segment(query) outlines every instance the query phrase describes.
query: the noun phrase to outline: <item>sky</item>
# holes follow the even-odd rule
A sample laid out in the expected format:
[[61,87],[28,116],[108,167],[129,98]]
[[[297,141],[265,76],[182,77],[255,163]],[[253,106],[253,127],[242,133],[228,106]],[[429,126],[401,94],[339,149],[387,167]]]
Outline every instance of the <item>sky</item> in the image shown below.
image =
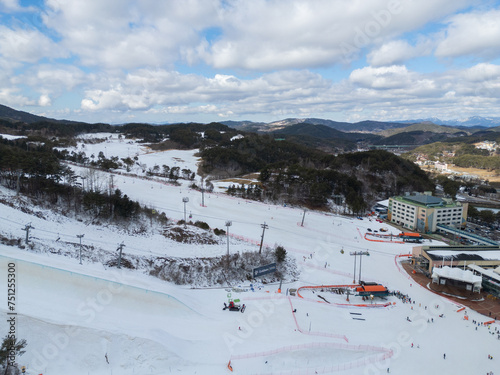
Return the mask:
[[461,119],[473,116],[500,117],[500,1],[454,0],[173,0],[166,1],[147,0],[0,0],[0,103],[16,109],[53,118],[107,123],[146,122],[155,123],[233,121],[247,120],[268,122],[295,117],[313,117],[352,122],[367,120],[390,121],[436,117],[443,119]]

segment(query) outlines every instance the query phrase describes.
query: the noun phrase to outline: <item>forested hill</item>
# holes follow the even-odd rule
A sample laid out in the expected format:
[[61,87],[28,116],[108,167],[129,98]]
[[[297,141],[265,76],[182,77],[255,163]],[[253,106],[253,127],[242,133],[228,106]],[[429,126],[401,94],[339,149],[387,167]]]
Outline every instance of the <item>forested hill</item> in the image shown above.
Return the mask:
[[[203,158],[203,169],[205,173],[219,177],[229,177],[259,171],[263,191],[263,198],[275,201],[281,200],[317,208],[325,208],[334,196],[340,197],[340,202],[356,212],[361,212],[377,200],[385,199],[393,195],[414,191],[434,191],[435,186],[426,173],[413,163],[391,153],[381,150],[341,154],[337,156],[329,154],[291,142],[273,139],[270,135],[260,136],[256,134],[248,134],[243,138],[223,142],[216,146],[203,149],[201,154]],[[255,195],[253,191],[241,192],[251,197]]]
[[3,120],[11,122],[20,122],[28,124],[32,124],[38,122],[48,122],[68,124],[71,123],[76,123],[76,121],[62,120],[58,120],[41,116],[31,114],[31,113],[16,110],[7,106],[0,104],[0,120]]
[[[348,145],[354,148],[355,142],[348,137],[374,137],[369,134],[346,134],[332,129],[304,124],[289,128],[297,134],[287,135],[285,140],[277,134],[263,134],[243,132],[219,123],[201,124],[195,123],[154,126],[140,123],[120,125],[72,123],[66,124],[43,121],[30,124],[0,120],[0,130],[29,137],[23,140],[9,142],[4,140],[0,152],[0,160],[5,171],[23,170],[26,186],[36,187],[37,191],[57,191],[65,188],[56,181],[65,179],[59,174],[67,171],[58,163],[61,158],[75,162],[85,162],[77,155],[70,155],[57,152],[55,147],[74,143],[76,134],[92,132],[107,132],[120,133],[123,137],[138,139],[154,150],[199,148],[203,161],[200,171],[209,179],[239,176],[248,173],[260,172],[259,188],[238,192],[250,198],[277,201],[286,201],[316,208],[328,208],[332,202],[343,205],[354,212],[361,212],[378,200],[394,195],[414,191],[434,190],[434,184],[418,166],[393,154],[381,150],[340,154],[336,156],[320,150],[327,143],[317,144],[318,140],[329,142],[331,147],[341,140],[338,149],[349,149]],[[122,161],[117,160],[99,160],[95,167],[109,170],[123,168]],[[307,131],[316,131],[318,136],[309,138],[301,133],[305,127]],[[15,182],[15,175],[6,176]],[[35,150],[42,155],[32,155]],[[33,145],[27,150],[27,144]],[[47,161],[40,165],[41,160]]]

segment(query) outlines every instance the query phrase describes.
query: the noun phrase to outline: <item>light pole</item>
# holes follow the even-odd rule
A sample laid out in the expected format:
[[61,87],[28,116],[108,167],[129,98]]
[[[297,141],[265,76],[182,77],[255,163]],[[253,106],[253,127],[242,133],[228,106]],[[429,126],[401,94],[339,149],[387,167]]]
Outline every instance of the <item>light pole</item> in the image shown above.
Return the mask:
[[225,224],[227,228],[226,235],[227,233],[227,266],[229,269],[229,228],[232,224],[232,221],[227,220]]
[[76,235],[80,242],[80,246],[79,259],[79,263],[81,266],[82,262],[82,239],[84,236],[84,234],[80,234],[82,235]]
[[184,204],[184,228],[186,228],[186,203],[190,202],[188,197],[183,197],[182,200]]

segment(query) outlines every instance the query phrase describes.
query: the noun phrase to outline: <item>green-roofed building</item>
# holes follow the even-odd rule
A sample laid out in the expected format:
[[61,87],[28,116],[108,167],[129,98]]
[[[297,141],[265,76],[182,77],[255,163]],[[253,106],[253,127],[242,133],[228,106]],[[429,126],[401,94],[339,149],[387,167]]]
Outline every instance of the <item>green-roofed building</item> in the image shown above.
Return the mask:
[[390,198],[388,206],[388,220],[411,230],[423,233],[427,233],[436,232],[438,224],[459,228],[463,228],[466,224],[468,203],[455,202],[451,199],[447,198],[440,198],[432,196],[430,192],[404,195]]

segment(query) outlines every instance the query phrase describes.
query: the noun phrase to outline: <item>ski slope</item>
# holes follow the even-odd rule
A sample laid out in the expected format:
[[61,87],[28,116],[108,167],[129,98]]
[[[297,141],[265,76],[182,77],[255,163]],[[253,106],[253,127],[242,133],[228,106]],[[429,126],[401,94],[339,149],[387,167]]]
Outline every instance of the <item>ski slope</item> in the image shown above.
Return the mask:
[[[399,255],[410,253],[413,245],[367,241],[363,238],[368,228],[378,230],[387,224],[311,211],[306,212],[302,227],[303,209],[252,202],[215,193],[205,194],[205,207],[201,207],[201,193],[189,189],[187,185],[173,186],[162,182],[115,174],[114,185],[131,198],[165,213],[176,221],[184,217],[183,197],[190,198],[185,209],[192,219],[205,221],[213,228],[225,228],[225,222],[232,219],[230,251],[258,250],[264,221],[269,226],[264,235],[264,245],[283,245],[290,256],[294,257],[301,272],[299,281],[285,280],[281,294],[277,293],[278,285],[262,285],[252,291],[244,284],[239,292],[229,292],[223,288],[193,289],[173,285],[136,271],[108,269],[100,264],[60,256],[49,252],[35,253],[0,244],[0,279],[7,280],[7,264],[15,263],[17,279],[17,335],[28,340],[27,353],[18,358],[19,365],[26,365],[29,374],[220,374],[229,373],[229,360],[234,374],[313,374],[317,373],[370,374],[392,373],[397,374],[479,374],[500,369],[498,354],[500,340],[492,334],[500,325],[478,326],[471,322],[489,320],[469,309],[458,312],[459,306],[412,282],[399,265]],[[125,252],[193,257],[225,254],[226,245],[205,246],[173,244],[161,236],[129,236],[106,227],[82,227],[81,223],[47,213],[43,219],[1,204],[1,234],[14,233],[18,238],[24,235],[20,223],[33,222],[33,239],[48,248],[57,246],[56,235],[76,243],[76,235],[85,231],[84,241],[113,249],[123,240],[127,245]],[[355,273],[353,251],[369,251],[370,255],[362,258],[361,280],[382,282],[388,288],[408,295],[415,303],[404,303],[396,297],[389,297],[390,306],[381,308],[359,307],[355,298],[347,302],[343,296],[321,294],[330,304],[309,291],[303,298],[286,296],[286,289],[308,285],[343,285],[359,279],[359,257]],[[228,301],[228,294],[248,306],[245,313],[222,311],[223,303]],[[2,330],[7,330],[7,306],[5,302],[0,305]],[[105,143],[107,155],[112,155],[118,141]],[[0,193],[4,199],[15,201],[11,193],[3,189]],[[196,163],[193,150],[190,157],[182,156],[191,163]],[[155,163],[162,163],[161,153],[157,153]],[[7,300],[7,291],[2,288],[3,301]],[[488,353],[496,357],[489,361]],[[78,174],[83,170],[73,167]]]

